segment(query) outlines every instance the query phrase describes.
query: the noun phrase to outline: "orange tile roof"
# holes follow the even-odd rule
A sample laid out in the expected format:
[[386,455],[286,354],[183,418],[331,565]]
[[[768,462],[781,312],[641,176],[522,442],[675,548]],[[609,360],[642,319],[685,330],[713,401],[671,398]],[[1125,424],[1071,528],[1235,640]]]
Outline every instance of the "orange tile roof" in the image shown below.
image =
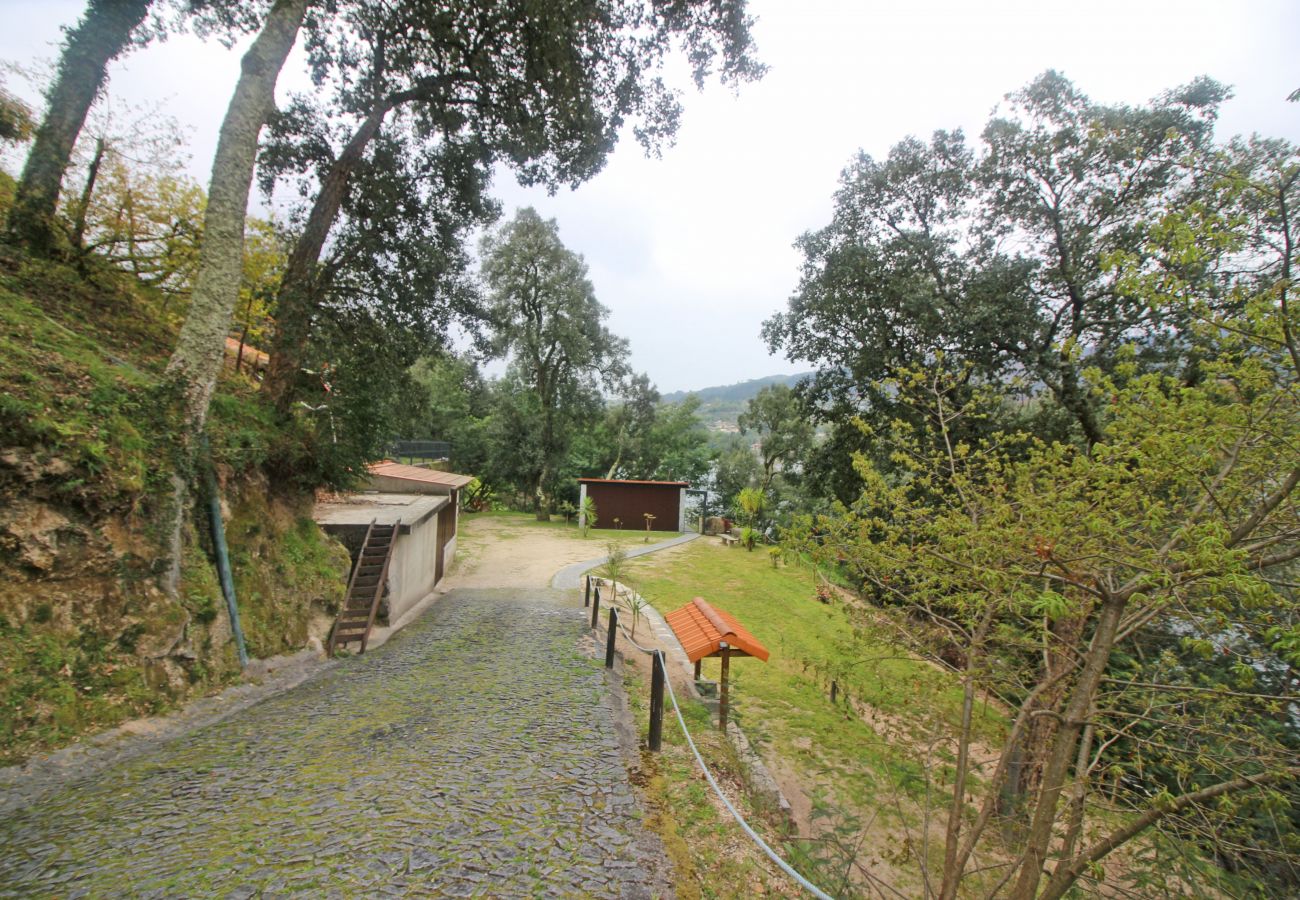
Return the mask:
[[464,475],[397,463],[389,459],[369,464],[367,468],[371,474],[390,478],[443,485],[455,489],[463,488],[473,480],[472,476]]
[[701,598],[696,597],[691,603],[667,614],[665,618],[685,650],[691,663],[719,652],[724,641],[732,648],[765,661],[769,658],[769,651],[731,615],[713,607]]

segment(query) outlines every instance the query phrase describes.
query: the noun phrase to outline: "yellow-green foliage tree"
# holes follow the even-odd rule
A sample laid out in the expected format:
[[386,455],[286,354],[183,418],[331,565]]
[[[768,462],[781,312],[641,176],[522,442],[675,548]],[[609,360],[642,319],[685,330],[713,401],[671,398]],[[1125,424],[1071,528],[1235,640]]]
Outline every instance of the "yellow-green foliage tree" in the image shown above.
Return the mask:
[[[1298,170],[1293,159],[1272,160],[1244,175],[1227,173],[1216,205],[1192,206],[1152,227],[1167,266],[1158,272],[1115,259],[1126,294],[1157,309],[1176,306],[1193,324],[1185,337],[1202,352],[1200,377],[1191,383],[1120,362],[1109,375],[1086,369],[1085,384],[1101,410],[1106,439],[1090,447],[1001,434],[973,444],[956,437],[962,418],[987,414],[998,401],[994,392],[959,390],[964,372],[909,371],[886,387],[924,413],[924,428],[898,426],[873,436],[891,448],[896,469],[881,471],[860,455],[863,496],[853,508],[803,531],[824,559],[847,565],[879,602],[928,623],[929,648],[959,668],[965,693],[965,714],[953,740],[942,866],[916,854],[934,896],[956,898],[973,877],[1017,898],[1059,898],[1078,885],[1120,876],[1102,865],[1109,855],[1155,828],[1221,859],[1265,841],[1270,865],[1295,871],[1298,853],[1292,795],[1299,772],[1294,716],[1300,658],[1300,613],[1294,589],[1295,560],[1300,557],[1300,321],[1291,299],[1289,242],[1266,278],[1237,279],[1230,291],[1210,300],[1182,277],[1229,253],[1260,255],[1244,236],[1242,209],[1285,199]],[[971,722],[976,702],[991,695],[1006,704],[1008,729],[992,763],[974,763]],[[1023,765],[1036,767],[1031,791],[1008,801],[1005,788]],[[1121,868],[1124,878],[1149,876],[1135,851]]]

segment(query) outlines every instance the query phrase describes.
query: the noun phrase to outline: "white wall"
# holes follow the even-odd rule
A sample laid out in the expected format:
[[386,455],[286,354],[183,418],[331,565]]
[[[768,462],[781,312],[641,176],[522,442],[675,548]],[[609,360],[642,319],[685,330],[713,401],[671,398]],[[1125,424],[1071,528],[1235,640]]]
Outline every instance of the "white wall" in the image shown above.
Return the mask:
[[399,535],[388,571],[389,591],[389,621],[394,622],[434,588],[435,566],[437,547],[437,515],[433,514],[412,528],[411,533]]

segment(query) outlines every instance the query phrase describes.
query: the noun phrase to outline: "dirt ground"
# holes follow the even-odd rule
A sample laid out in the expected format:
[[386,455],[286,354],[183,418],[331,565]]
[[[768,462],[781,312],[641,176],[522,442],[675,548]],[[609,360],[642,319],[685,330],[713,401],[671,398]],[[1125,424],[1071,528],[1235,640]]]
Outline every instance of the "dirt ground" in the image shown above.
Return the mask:
[[495,517],[466,515],[461,518],[458,531],[456,564],[440,588],[446,590],[492,588],[536,588],[549,585],[553,575],[565,565],[606,556],[605,542],[595,537],[580,539],[576,532],[534,527]]

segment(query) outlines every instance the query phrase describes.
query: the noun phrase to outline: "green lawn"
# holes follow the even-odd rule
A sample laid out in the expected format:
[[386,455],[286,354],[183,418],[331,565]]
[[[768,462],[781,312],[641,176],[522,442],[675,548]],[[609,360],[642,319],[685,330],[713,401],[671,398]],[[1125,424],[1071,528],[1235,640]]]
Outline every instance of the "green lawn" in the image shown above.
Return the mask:
[[[935,721],[945,729],[956,724],[962,696],[954,675],[917,658],[888,640],[868,609],[847,607],[841,600],[829,605],[816,600],[811,569],[795,565],[774,568],[767,553],[724,547],[712,539],[700,539],[681,548],[630,561],[626,580],[662,613],[701,597],[735,616],[771,651],[769,662],[743,658],[731,662],[732,706],[736,720],[767,757],[777,756],[832,809],[837,820],[861,829],[872,815],[884,841],[898,844],[874,849],[883,859],[903,852],[908,829],[915,829],[927,788],[926,771],[930,771],[930,791],[945,791],[945,750],[939,749],[925,767],[925,748],[934,744]],[[993,739],[1002,727],[996,711],[982,709],[978,732]],[[718,678],[720,663],[712,659],[704,661],[704,677]],[[832,679],[838,683],[839,699],[832,705],[828,690]],[[931,803],[944,801],[932,793]]]

